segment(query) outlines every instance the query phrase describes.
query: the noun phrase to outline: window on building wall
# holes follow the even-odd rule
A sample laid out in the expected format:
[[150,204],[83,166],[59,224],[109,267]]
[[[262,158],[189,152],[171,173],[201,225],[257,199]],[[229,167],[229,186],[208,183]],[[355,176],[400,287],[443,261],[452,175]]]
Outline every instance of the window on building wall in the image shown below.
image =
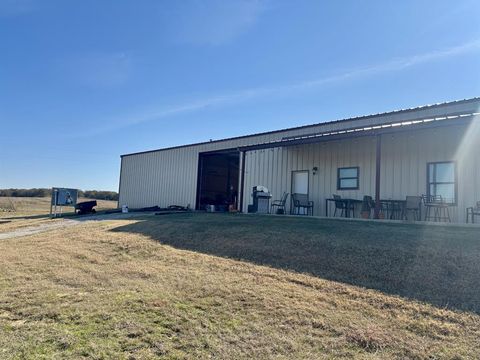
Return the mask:
[[343,168],[338,168],[337,181],[337,190],[357,190],[359,187],[359,167],[347,167]]
[[427,164],[427,194],[430,196],[441,196],[444,201],[448,203],[455,204],[456,202],[457,185],[456,168],[455,162],[436,162]]

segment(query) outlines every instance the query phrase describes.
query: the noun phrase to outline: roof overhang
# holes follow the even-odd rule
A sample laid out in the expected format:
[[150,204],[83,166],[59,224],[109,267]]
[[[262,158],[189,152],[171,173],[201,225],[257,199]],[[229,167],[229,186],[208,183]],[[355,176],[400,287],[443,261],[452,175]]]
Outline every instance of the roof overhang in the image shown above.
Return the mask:
[[250,151],[271,148],[300,145],[339,140],[378,135],[398,132],[411,131],[440,127],[451,126],[466,126],[473,121],[480,121],[480,112],[470,112],[468,113],[455,113],[444,116],[413,119],[406,121],[400,122],[380,123],[367,126],[347,128],[338,130],[319,133],[314,133],[282,138],[282,140],[269,142],[246,146],[239,147],[239,151]]
[[313,131],[312,128],[316,127],[318,132],[318,127],[338,128],[343,126],[347,127],[356,122],[358,127],[363,126],[370,126],[371,123],[395,121],[406,121],[420,113],[424,116],[436,117],[441,116],[449,116],[453,113],[463,112],[464,113],[472,113],[476,111],[480,108],[480,96],[468,99],[458,100],[404,109],[374,114],[354,117],[302,126],[283,129],[240,136],[216,140],[176,146],[138,152],[121,155],[121,157],[125,157],[150,153],[211,144],[237,140],[252,139],[252,147],[255,137],[259,136],[277,134],[284,132],[299,131]]

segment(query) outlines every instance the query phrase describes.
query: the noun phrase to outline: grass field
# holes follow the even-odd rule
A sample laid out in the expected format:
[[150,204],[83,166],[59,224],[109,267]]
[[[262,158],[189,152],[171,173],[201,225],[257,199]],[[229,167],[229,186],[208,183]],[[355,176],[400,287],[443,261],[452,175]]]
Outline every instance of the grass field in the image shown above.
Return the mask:
[[0,241],[0,358],[89,358],[142,359],[161,357],[169,359],[194,358],[261,358],[458,359],[478,359],[480,338],[480,241],[477,228],[448,227],[337,221],[302,218],[204,214],[180,214],[91,223],[31,236]]
[[[55,222],[61,222],[62,218],[52,219],[49,218],[50,204],[50,197],[0,197],[0,233],[14,230],[20,228],[35,226],[40,226],[44,224]],[[96,200],[98,205],[95,209],[99,211],[117,208],[117,201]],[[63,214],[68,215],[73,215],[73,207],[63,207]],[[91,199],[79,198],[77,202],[93,200]]]
[[[50,208],[50,197],[0,197],[0,218],[16,216],[20,217],[40,215],[48,215]],[[97,200],[97,211],[109,209],[117,207],[117,201]],[[73,207],[63,207],[64,212],[69,213],[73,213]],[[79,198],[77,202],[93,200],[91,199]]]

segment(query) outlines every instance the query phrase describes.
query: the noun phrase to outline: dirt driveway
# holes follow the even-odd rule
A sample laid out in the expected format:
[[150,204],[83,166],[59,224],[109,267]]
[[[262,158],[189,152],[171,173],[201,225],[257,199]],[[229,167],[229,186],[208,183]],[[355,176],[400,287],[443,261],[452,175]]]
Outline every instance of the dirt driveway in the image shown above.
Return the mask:
[[[130,213],[126,214],[118,213],[112,214],[103,214],[73,218],[56,219],[62,221],[43,222],[36,225],[22,227],[20,223],[19,228],[9,231],[1,232],[1,223],[0,226],[0,240],[21,237],[46,232],[51,230],[73,226],[86,222],[103,221],[123,219],[131,218],[139,215],[139,213]],[[13,220],[16,222],[27,221],[29,220],[18,219],[20,220]],[[145,213],[141,214],[145,216]]]

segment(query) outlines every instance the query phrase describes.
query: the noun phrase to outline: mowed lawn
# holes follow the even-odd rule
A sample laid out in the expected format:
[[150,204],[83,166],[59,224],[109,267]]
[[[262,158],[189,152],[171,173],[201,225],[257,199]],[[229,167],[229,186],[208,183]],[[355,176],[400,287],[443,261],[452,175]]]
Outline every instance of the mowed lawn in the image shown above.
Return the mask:
[[346,358],[383,359],[387,358],[480,359],[480,228],[474,228],[357,222],[286,217],[206,214],[179,214],[90,223],[30,236],[0,241],[0,358],[112,358],[116,359],[181,358],[255,359],[260,358]]

